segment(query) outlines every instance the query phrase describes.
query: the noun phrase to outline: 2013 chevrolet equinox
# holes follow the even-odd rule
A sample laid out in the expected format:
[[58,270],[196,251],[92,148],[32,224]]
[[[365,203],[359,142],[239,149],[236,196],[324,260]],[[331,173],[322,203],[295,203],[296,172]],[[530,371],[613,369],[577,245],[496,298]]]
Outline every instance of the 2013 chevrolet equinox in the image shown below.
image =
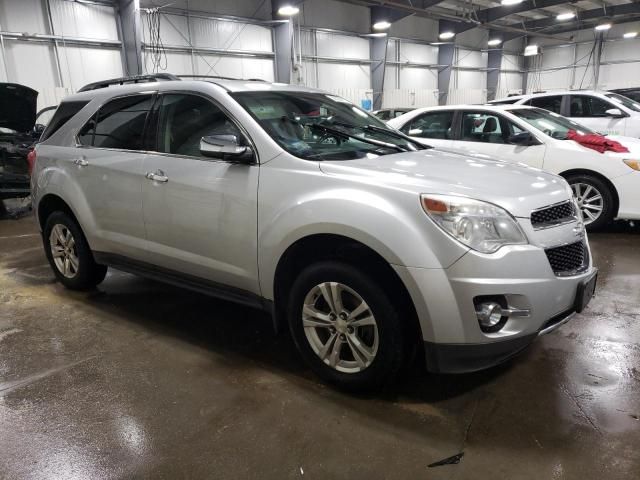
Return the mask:
[[108,265],[272,311],[276,327],[287,323],[301,356],[319,376],[345,389],[370,389],[389,383],[412,352],[423,352],[429,371],[462,372],[488,368],[518,353],[536,337],[557,327],[586,306],[594,292],[596,277],[583,224],[567,183],[560,177],[534,169],[425,148],[340,97],[308,88],[262,82],[216,79],[205,81],[157,81],[116,86],[94,85],[64,100],[37,148],[32,185],[34,203],[48,259],[58,280],[70,289],[89,289],[104,280]]

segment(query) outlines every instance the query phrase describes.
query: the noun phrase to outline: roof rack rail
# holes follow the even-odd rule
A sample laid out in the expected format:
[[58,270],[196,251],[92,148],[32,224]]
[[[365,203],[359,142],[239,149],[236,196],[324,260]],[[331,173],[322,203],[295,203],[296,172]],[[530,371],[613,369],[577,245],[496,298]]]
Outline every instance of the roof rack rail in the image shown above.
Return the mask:
[[209,75],[195,75],[191,74],[189,75],[177,75],[178,78],[195,78],[193,79],[202,78],[208,79],[229,80],[251,81],[260,82],[266,82],[266,80],[257,78],[252,78],[246,79],[230,77],[223,76]]
[[90,91],[107,87],[113,85],[121,85],[133,83],[153,82],[163,80],[165,81],[180,80],[180,77],[167,73],[157,73],[155,74],[139,75],[112,79],[100,81],[88,84],[79,89],[78,92]]

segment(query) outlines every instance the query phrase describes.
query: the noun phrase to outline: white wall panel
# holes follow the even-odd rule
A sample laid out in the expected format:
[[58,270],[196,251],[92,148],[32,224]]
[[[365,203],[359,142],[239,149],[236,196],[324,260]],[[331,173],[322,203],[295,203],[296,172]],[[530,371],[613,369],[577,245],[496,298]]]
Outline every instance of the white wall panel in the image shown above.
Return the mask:
[[638,87],[640,84],[640,80],[638,77],[638,72],[640,72],[640,62],[638,63],[616,64],[606,65],[602,65],[600,69],[599,82],[599,88],[609,89],[631,87]]
[[368,65],[356,65],[328,63],[319,63],[317,67],[318,69],[318,88],[332,91],[338,88],[370,89],[370,73]]
[[438,48],[434,46],[407,42],[401,42],[400,47],[400,60],[401,62],[405,61],[418,63],[437,64],[438,54]]
[[400,87],[404,89],[423,89],[432,90],[438,88],[437,79],[437,69],[430,69],[414,67],[400,67]]
[[[178,46],[189,46],[188,35],[189,28],[186,16],[163,14],[160,17],[160,32],[163,43],[167,45]],[[148,17],[146,13],[142,12],[142,19],[143,41],[148,43],[150,41],[150,37],[148,25]]]
[[460,104],[478,104],[485,103],[487,99],[487,94],[486,89],[463,88],[463,89],[449,89],[447,104],[451,105]]
[[372,90],[367,88],[334,88],[327,91],[341,97],[359,106],[362,106],[362,100],[372,100]]
[[261,59],[238,57],[230,57],[211,55],[194,55],[194,61],[196,68],[196,74],[203,75],[215,75],[239,78],[259,78],[268,81],[274,81],[273,61],[270,59]]
[[79,3],[62,0],[49,0],[53,22],[54,32],[59,35],[96,39],[103,39],[118,40],[118,33],[115,10],[113,7]]
[[382,104],[383,108],[408,107],[418,108],[438,105],[438,90],[420,89],[388,89],[390,90],[385,90]]
[[218,21],[210,19],[190,17],[191,38],[194,46],[198,47],[221,48],[235,50],[241,50],[265,52],[269,52],[273,51],[271,29],[266,27],[256,25],[225,21]]
[[21,32],[26,32],[31,34],[38,33],[46,34],[50,33],[46,13],[42,7],[42,0],[0,0],[0,25],[4,31]]
[[455,64],[460,67],[479,68],[487,68],[487,52],[483,52],[471,50],[462,49],[463,48],[457,48],[456,51]]
[[505,97],[512,93],[521,93],[523,77],[523,75],[519,73],[501,72],[499,77],[496,94],[496,99]]
[[333,57],[353,59],[369,59],[370,55],[370,51],[369,40],[363,38],[351,36],[333,34],[322,32],[316,32],[317,50],[317,55],[321,57]]
[[397,77],[398,67],[391,65],[386,65],[385,71],[384,82],[384,91],[400,88],[397,81]]
[[61,68],[63,80],[63,84],[75,91],[82,87],[83,85],[104,79],[121,77],[124,75],[122,67],[121,52],[118,50],[111,49],[70,46],[66,46],[60,53]]

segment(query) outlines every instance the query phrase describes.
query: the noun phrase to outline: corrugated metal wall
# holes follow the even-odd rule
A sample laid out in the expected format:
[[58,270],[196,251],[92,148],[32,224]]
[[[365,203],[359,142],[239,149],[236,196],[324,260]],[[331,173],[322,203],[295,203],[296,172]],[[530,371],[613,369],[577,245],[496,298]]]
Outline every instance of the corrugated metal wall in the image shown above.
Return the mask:
[[[113,7],[57,0],[49,0],[50,18],[46,8],[46,3],[40,0],[0,0],[0,29],[4,32],[26,33],[30,38],[8,35],[3,35],[4,51],[4,61],[0,60],[0,80],[24,84],[39,91],[39,107],[57,104],[63,96],[76,90],[84,84],[105,78],[121,76],[123,71],[115,9]],[[57,41],[34,38],[35,34],[56,35]],[[78,39],[87,39],[85,46]],[[105,41],[100,47],[95,43]]]

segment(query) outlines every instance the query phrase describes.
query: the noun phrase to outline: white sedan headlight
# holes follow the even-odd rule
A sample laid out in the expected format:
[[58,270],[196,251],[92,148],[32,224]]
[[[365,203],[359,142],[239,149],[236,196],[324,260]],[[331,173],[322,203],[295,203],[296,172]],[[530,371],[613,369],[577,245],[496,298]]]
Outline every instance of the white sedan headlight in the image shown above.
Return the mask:
[[527,239],[515,219],[505,210],[493,204],[464,197],[444,195],[422,194],[421,201],[423,209],[436,224],[455,239],[467,246],[482,253],[493,253],[505,245],[528,244]]

